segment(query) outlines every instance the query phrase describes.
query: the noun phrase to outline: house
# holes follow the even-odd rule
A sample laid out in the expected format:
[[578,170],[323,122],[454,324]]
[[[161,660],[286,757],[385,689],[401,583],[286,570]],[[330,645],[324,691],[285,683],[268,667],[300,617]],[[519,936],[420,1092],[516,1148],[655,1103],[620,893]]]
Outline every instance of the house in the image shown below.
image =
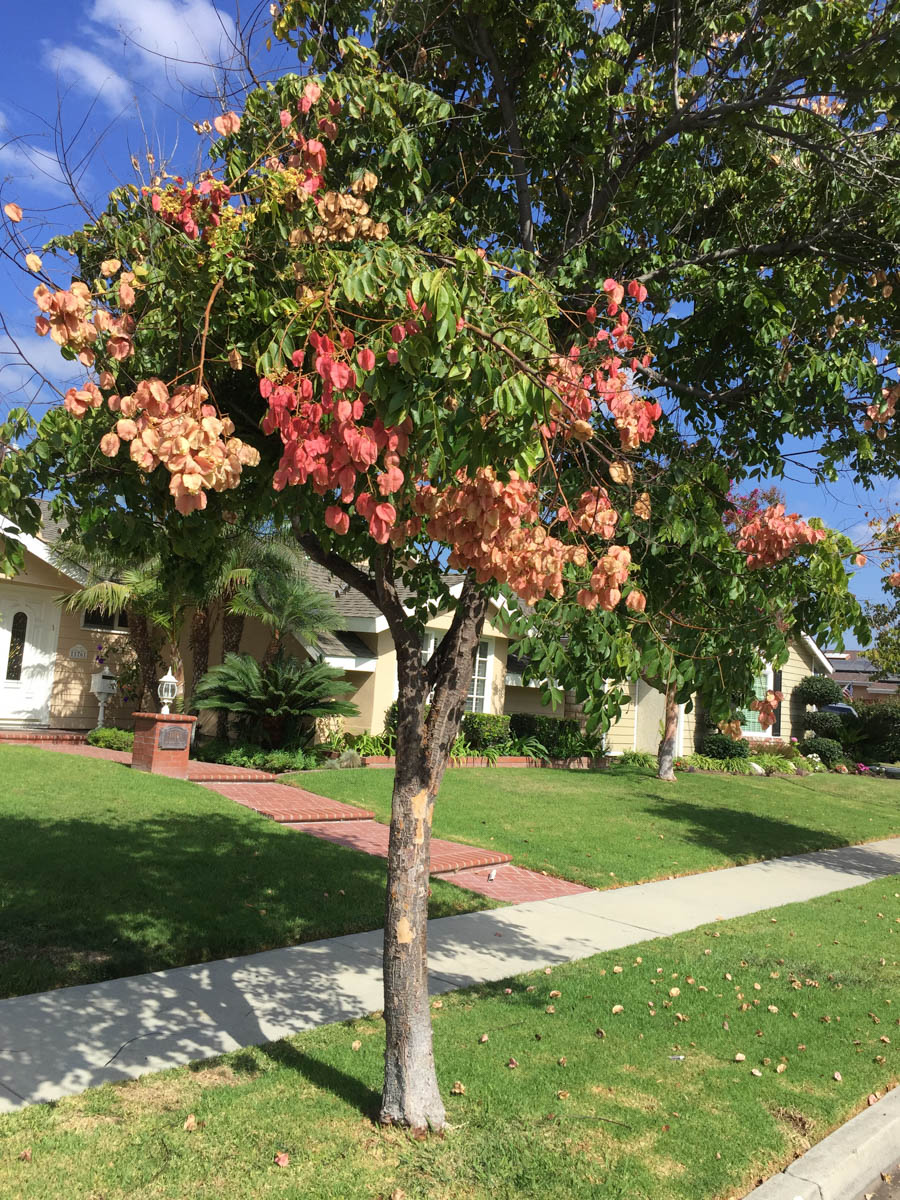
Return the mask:
[[[793,692],[799,682],[811,673],[831,674],[831,666],[828,658],[810,637],[802,635],[790,645],[788,662],[777,672],[768,667],[756,680],[756,695],[761,699],[767,690],[782,691],[783,699],[776,710],[775,725],[769,730],[761,730],[757,712],[748,709],[743,712],[742,733],[749,740],[803,738],[802,718],[807,706],[794,699]],[[629,700],[620,718],[607,735],[607,746],[614,754],[632,750],[656,752],[661,738],[664,715],[664,696],[642,681],[636,681],[629,689]],[[681,705],[676,736],[676,756],[692,753],[700,747],[706,727],[702,715],[696,708],[689,713]]]
[[[41,536],[20,535],[26,562],[24,571],[10,579],[0,576],[0,726],[87,730],[98,724],[98,701],[91,691],[91,678],[110,648],[127,640],[127,618],[113,618],[100,612],[70,613],[61,608],[56,598],[77,589],[85,580],[80,566],[54,558],[50,548],[58,533],[46,505]],[[382,732],[385,712],[396,697],[396,655],[386,619],[369,600],[317,565],[308,563],[309,580],[333,599],[344,628],[321,637],[315,647],[292,646],[296,653],[318,658],[343,671],[355,689],[349,698],[359,707],[359,715],[345,720],[348,733]],[[526,663],[510,649],[504,600],[492,601],[479,646],[467,704],[468,711],[488,713],[535,713],[562,717],[568,710],[544,705],[542,688],[525,682]],[[753,711],[744,714],[747,738],[802,736],[799,708],[791,701],[792,691],[801,678],[815,671],[831,673],[831,663],[806,636],[792,646],[789,661],[780,672],[766,671],[757,682],[759,696],[770,686],[785,693],[773,731],[763,732]],[[610,751],[656,750],[660,737],[664,701],[660,693],[640,681],[631,686],[629,703],[606,739]],[[677,753],[691,753],[703,728],[701,715],[682,710],[679,716]],[[261,658],[270,634],[254,620],[245,621],[240,650]],[[427,624],[422,653],[429,656],[452,620],[451,611],[437,613]],[[120,697],[107,707],[106,723],[128,723],[132,706]],[[213,630],[209,662],[222,661],[222,630],[220,621]],[[182,648],[188,691],[192,685],[187,643]],[[451,593],[462,586],[452,575],[447,577]],[[211,725],[212,714],[204,714],[202,724]],[[9,527],[0,517],[0,528]]]
[[[127,640],[127,617],[111,617],[100,612],[69,613],[56,602],[60,596],[77,590],[86,580],[80,565],[60,560],[50,549],[59,532],[44,504],[44,522],[40,536],[17,535],[25,550],[25,569],[13,578],[0,577],[0,728],[49,728],[63,730],[88,730],[97,724],[99,706],[91,690],[91,675],[104,669],[98,659],[108,657],[109,648]],[[385,712],[396,697],[396,656],[386,620],[366,598],[311,562],[308,576],[319,589],[333,597],[344,629],[321,637],[316,647],[292,646],[296,654],[308,654],[344,671],[355,689],[349,698],[359,707],[359,715],[346,721],[347,732],[382,732]],[[492,605],[481,638],[467,708],[477,712],[503,712],[510,700],[528,711],[541,711],[540,691],[515,678],[507,690],[507,637],[502,626],[503,601]],[[261,658],[270,636],[258,622],[246,620],[240,650]],[[451,622],[451,612],[439,613],[428,624],[423,653],[429,655]],[[107,706],[106,723],[127,723],[132,707],[120,697]],[[212,632],[210,664],[222,661],[222,630],[220,621]],[[182,648],[188,690],[192,686],[187,640]],[[10,523],[0,516],[0,529],[10,529]],[[212,714],[204,715],[203,724],[212,724]]]
[[855,705],[874,703],[887,700],[897,696],[900,685],[900,675],[887,675],[882,679],[876,679],[878,671],[874,664],[866,658],[861,650],[851,650],[841,654],[833,653],[827,654],[834,678],[841,686],[849,702]]

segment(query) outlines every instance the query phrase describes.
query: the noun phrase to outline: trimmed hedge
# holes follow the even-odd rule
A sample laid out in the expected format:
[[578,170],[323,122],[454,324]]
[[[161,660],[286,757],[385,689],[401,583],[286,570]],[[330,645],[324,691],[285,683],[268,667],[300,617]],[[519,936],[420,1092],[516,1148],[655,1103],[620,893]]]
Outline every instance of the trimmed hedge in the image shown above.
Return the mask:
[[820,707],[830,704],[842,703],[844,699],[841,687],[835,680],[827,676],[817,675],[811,675],[804,678],[794,689],[793,696],[799,703]]
[[842,742],[845,727],[840,714],[829,711],[806,712],[803,717],[803,727],[817,736]]
[[112,727],[99,727],[90,731],[87,736],[87,743],[92,746],[130,753],[133,749],[134,735],[133,731],[125,730]]
[[823,764],[829,768],[839,762],[843,756],[843,749],[840,742],[826,737],[815,737],[804,740],[801,744],[802,753],[806,756],[817,754]]
[[747,759],[750,755],[750,743],[744,739],[736,741],[727,735],[718,732],[714,732],[707,735],[702,743],[701,752],[703,756],[721,761],[732,759]]
[[862,704],[857,710],[859,715],[859,725],[864,737],[859,750],[866,760],[881,761],[889,763],[900,761],[900,704],[893,702]]
[[510,716],[510,731],[513,738],[518,739],[536,738],[545,748],[550,758],[577,757],[593,750],[587,743],[591,740],[582,735],[578,720],[557,718],[538,714],[529,714],[517,713]]
[[460,731],[467,745],[477,752],[496,747],[501,748],[507,745],[510,739],[510,716],[478,713],[466,713],[461,720]]

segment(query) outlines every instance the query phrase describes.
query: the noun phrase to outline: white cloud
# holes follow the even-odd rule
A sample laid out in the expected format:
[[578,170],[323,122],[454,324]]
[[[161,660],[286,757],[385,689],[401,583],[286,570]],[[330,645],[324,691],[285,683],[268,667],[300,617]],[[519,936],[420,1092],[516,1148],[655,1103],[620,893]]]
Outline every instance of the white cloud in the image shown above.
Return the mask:
[[72,44],[54,46],[47,44],[44,51],[44,64],[62,80],[74,85],[91,96],[97,96],[109,107],[117,111],[125,107],[131,99],[132,90],[126,81],[110,67],[106,61],[94,53]]
[[[215,7],[211,0],[143,0],[138,4],[133,0],[94,0],[89,15],[92,22],[99,27],[97,41],[112,51],[124,52],[144,77],[161,76],[168,69],[183,83],[197,83],[208,78],[210,69],[233,58],[233,42],[236,33],[234,21]],[[125,38],[125,46],[110,39],[110,32]]]
[[[67,188],[58,160],[56,155],[29,141],[24,137],[9,137],[4,141],[0,141],[0,169],[18,183],[30,183],[42,191],[57,194]],[[0,130],[6,122],[0,114]]]

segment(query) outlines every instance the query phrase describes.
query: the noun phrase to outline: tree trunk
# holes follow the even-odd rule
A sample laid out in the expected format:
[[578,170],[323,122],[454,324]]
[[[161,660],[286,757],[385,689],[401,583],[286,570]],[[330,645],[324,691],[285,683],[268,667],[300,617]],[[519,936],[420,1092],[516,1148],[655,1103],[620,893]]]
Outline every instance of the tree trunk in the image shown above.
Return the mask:
[[[222,621],[222,662],[229,653],[239,654],[244,626],[244,616],[231,612],[226,606]],[[226,710],[219,710],[216,716],[216,738],[222,740],[227,740],[228,736],[229,714]]]
[[[422,663],[420,639],[399,624],[393,629],[398,659],[398,711],[396,769],[390,830],[384,950],[384,979],[386,1038],[384,1085],[380,1118],[383,1123],[400,1124],[420,1133],[443,1130],[446,1115],[437,1082],[433,1055],[427,966],[427,917],[430,839],[435,799],[464,710],[486,607],[484,599],[467,583],[459,600],[453,625],[429,665]],[[424,705],[433,682],[434,688],[428,720],[424,720]]]
[[678,721],[678,707],[676,699],[676,690],[674,684],[668,684],[665,693],[665,704],[664,733],[658,751],[658,779],[669,782],[676,782],[674,771],[675,745],[676,741]]
[[148,711],[156,711],[159,706],[157,690],[157,683],[160,672],[159,657],[152,638],[148,618],[143,614],[132,609],[127,609],[129,638],[134,650],[138,665],[140,681],[136,707],[137,712],[144,710],[145,702]]
[[[421,627],[411,623],[397,592],[393,576],[393,554],[389,547],[379,548],[365,570],[325,548],[294,519],[295,537],[311,558],[367,597],[386,616],[397,652],[398,704],[396,764],[389,843],[383,970],[386,1035],[385,1072],[380,1119],[385,1124],[401,1124],[420,1134],[444,1129],[445,1116],[434,1065],[427,968],[427,913],[430,839],[434,802],[462,718],[488,601],[471,578],[466,576],[450,628],[427,664],[421,660]],[[426,699],[433,688],[428,719],[424,717]]]
[[209,669],[209,655],[212,624],[210,610],[204,606],[195,610],[192,616],[190,634],[191,664],[192,671],[191,680],[191,694],[195,691],[198,683]]

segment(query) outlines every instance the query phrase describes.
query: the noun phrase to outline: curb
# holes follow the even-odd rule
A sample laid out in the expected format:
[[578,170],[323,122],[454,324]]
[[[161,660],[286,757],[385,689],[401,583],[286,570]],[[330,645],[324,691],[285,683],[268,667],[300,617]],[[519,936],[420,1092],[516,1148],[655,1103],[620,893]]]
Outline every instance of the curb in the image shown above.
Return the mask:
[[881,1181],[881,1173],[900,1161],[900,1088],[896,1088],[871,1107],[865,1109],[789,1165],[784,1171],[774,1176],[748,1194],[746,1200],[861,1200],[865,1192],[876,1190]]

